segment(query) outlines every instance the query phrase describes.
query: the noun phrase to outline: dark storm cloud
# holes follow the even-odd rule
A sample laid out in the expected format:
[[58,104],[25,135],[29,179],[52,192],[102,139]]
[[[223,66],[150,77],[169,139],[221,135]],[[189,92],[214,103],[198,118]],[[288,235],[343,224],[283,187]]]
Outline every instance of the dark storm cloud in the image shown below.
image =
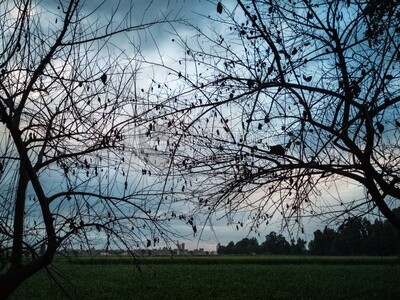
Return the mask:
[[[114,29],[118,26],[124,27],[137,26],[141,24],[146,24],[159,21],[168,20],[174,22],[168,23],[163,22],[152,26],[146,30],[129,33],[129,39],[122,35],[116,37],[118,46],[125,49],[132,48],[128,45],[134,41],[135,47],[140,46],[141,51],[146,52],[155,50],[155,44],[160,45],[167,45],[171,40],[172,25],[178,32],[182,36],[187,28],[177,21],[186,21],[192,25],[200,27],[209,26],[206,16],[216,14],[216,3],[208,0],[150,0],[146,1],[138,0],[134,1],[126,0],[98,0],[92,1],[86,0],[82,0],[79,16],[88,16],[87,21],[92,24],[102,24],[107,25],[108,21],[109,23]],[[41,20],[53,22],[53,18],[58,18],[53,14],[59,14],[59,19],[62,18],[62,9],[68,6],[69,1],[63,0],[35,0],[36,6],[42,12],[47,12],[46,15],[41,17]]]
[[[176,18],[178,17],[190,20],[196,20],[199,14],[209,14],[211,9],[214,10],[215,3],[205,0],[152,0],[146,1],[138,0],[134,1],[126,0],[121,0],[117,1],[113,0],[99,0],[91,1],[87,0],[85,1],[81,1],[82,9],[82,13],[86,13],[96,11],[95,14],[109,19],[114,12],[116,20],[131,12],[132,17],[132,22],[139,24],[145,22],[150,22],[156,19],[161,19],[167,16],[171,18]],[[69,1],[61,0],[36,0],[35,3],[39,6],[45,8],[50,11],[52,10],[56,10],[58,6],[65,7],[67,6]]]
[[[122,24],[128,26],[136,26],[145,23],[166,19],[171,20],[178,19],[188,21],[191,25],[203,28],[213,27],[207,16],[218,17],[225,17],[217,12],[216,1],[198,0],[161,0],[145,1],[139,0],[135,1],[123,0],[119,1],[111,0],[104,1],[98,0],[93,1],[87,0],[82,2],[82,7],[79,13],[81,16],[90,15],[87,22],[99,22],[106,25],[113,17],[113,25],[117,24],[126,17],[128,24]],[[179,59],[182,50],[177,43],[172,42],[172,25],[184,39],[185,34],[190,34],[187,27],[175,22],[171,24],[163,23],[153,26],[142,32],[131,32],[115,37],[114,44],[126,50],[133,49],[131,42],[138,42],[135,46],[139,45],[143,55],[151,61],[158,61],[159,50],[166,62],[169,56],[172,60]],[[201,237],[202,241],[200,246],[207,245],[208,249],[215,249],[216,242],[215,235],[220,243],[225,244],[232,240],[237,241],[247,234],[247,230],[237,231],[233,228],[226,226],[226,219],[220,220],[217,216],[212,229],[207,230]],[[57,6],[68,5],[68,0],[36,0],[37,5],[51,16],[58,11]],[[146,86],[146,80],[153,77],[152,70],[146,69],[140,71],[143,82],[139,81],[139,86]],[[185,225],[180,228],[177,224],[176,229],[192,237],[191,228]],[[192,238],[191,248],[197,247],[198,236]],[[279,231],[279,224],[275,227],[269,226],[269,230]],[[49,179],[49,186],[53,187],[53,181],[58,178],[54,175],[51,182]],[[224,5],[230,4],[234,5],[235,1],[223,1]],[[160,82],[163,78],[161,74],[160,77]]]

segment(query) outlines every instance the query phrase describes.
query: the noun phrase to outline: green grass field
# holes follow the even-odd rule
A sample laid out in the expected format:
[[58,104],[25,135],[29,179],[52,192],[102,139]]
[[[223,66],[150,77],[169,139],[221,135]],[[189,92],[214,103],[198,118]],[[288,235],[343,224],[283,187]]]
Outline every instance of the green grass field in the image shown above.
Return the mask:
[[[70,261],[60,260],[53,265],[52,269],[55,276],[73,299],[399,299],[400,291],[400,258],[340,257],[290,257],[254,256],[217,256],[213,257],[149,257],[141,259],[141,273],[134,265],[132,259],[115,257],[99,258],[93,259],[85,257]],[[47,272],[41,272],[22,285],[11,299],[63,299],[67,298],[54,283],[49,282]]]

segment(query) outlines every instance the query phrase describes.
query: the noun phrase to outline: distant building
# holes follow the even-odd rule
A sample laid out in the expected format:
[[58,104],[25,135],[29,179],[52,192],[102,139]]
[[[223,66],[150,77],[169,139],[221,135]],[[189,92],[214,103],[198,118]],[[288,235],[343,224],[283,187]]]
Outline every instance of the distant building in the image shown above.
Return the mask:
[[206,251],[205,253],[204,248],[201,248],[193,250],[193,254],[196,255],[206,255]]

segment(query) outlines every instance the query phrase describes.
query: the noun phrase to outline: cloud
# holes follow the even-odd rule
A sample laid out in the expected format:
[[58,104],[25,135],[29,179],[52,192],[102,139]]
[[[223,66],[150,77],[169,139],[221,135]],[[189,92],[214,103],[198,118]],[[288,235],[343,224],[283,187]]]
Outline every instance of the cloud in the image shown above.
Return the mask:
[[[90,15],[90,19],[106,22],[113,20],[112,26],[116,26],[126,17],[125,26],[133,26],[157,20],[169,19],[173,20],[178,19],[187,20],[191,25],[209,29],[211,25],[207,15],[218,17],[215,4],[209,1],[199,0],[174,0],[132,1],[128,0],[114,1],[88,1],[83,2],[81,14],[88,15],[95,9],[94,15]],[[160,58],[159,53],[170,62],[179,58],[184,55],[183,49],[176,42],[172,42],[173,35],[171,24],[164,23],[153,26],[142,32],[134,32],[116,37],[113,42],[121,48],[127,51],[133,51],[135,46],[139,47],[145,57],[155,61]],[[188,243],[191,248],[203,247],[209,250],[215,249],[215,245],[219,242],[226,245],[229,241],[238,241],[249,233],[248,229],[237,230],[226,225],[226,220],[215,221],[212,227],[207,224],[199,241],[198,237],[192,237]],[[343,202],[350,202],[355,199],[363,196],[363,190],[343,182],[337,187],[341,192]],[[60,1],[48,0],[36,0],[36,6],[49,13],[56,12]],[[177,224],[174,228],[189,236],[193,236],[190,226]],[[190,35],[191,31],[178,23],[173,24],[181,36]],[[264,229],[264,236],[271,231],[279,231],[281,226],[278,221]],[[154,71],[143,70],[143,82],[153,77]],[[327,201],[337,201],[327,191],[319,200],[333,198]],[[309,222],[305,231],[310,234],[310,228],[315,228],[315,222]],[[52,190],[56,187],[56,177],[52,177],[53,181],[48,183]],[[160,81],[166,77],[160,77],[156,79]],[[336,191],[327,189],[332,193]],[[265,238],[261,235],[260,239]]]

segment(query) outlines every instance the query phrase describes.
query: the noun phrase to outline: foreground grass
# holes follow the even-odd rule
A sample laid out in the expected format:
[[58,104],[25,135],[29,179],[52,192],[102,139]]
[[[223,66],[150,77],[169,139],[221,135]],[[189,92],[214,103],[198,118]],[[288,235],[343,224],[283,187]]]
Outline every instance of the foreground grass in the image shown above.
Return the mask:
[[[355,299],[398,299],[400,292],[400,264],[337,264],[314,263],[292,264],[288,258],[287,263],[274,264],[240,263],[226,263],[227,257],[223,257],[211,263],[190,263],[190,259],[183,263],[147,263],[141,266],[142,273],[132,263],[122,263],[112,264],[109,260],[103,260],[104,264],[82,264],[59,262],[53,266],[53,270],[59,280],[73,299],[274,299]],[[63,299],[67,297],[59,291],[57,286],[49,282],[46,272],[41,272],[21,286],[14,295],[12,299]],[[236,258],[240,261],[252,258]],[[191,261],[200,260],[201,258],[195,258]]]
[[138,263],[142,265],[177,264],[199,264],[203,265],[216,264],[246,264],[269,265],[279,265],[294,264],[299,265],[308,264],[331,265],[393,265],[400,264],[400,257],[388,256],[384,257],[362,256],[313,256],[263,255],[219,255],[197,256],[184,256],[180,255],[172,256],[140,256],[135,259],[129,256],[119,256],[81,256],[67,259],[59,257],[57,262],[67,262],[75,264],[87,264],[91,265],[98,264],[104,265],[111,264],[131,264]]

